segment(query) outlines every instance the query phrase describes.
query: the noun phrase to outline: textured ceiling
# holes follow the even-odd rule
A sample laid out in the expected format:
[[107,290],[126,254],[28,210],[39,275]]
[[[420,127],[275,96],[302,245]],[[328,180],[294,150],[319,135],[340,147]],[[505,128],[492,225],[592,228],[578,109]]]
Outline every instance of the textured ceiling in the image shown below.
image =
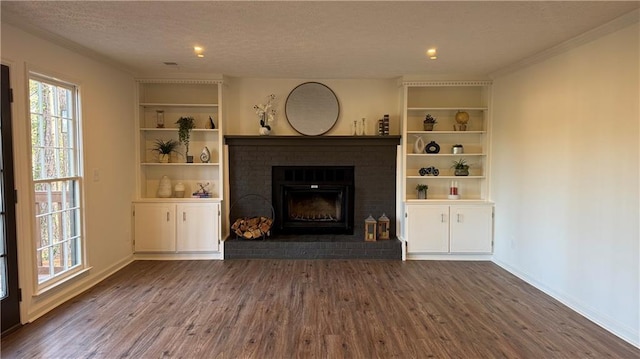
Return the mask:
[[[388,78],[406,75],[466,74],[484,76],[556,45],[632,11],[640,6],[639,1],[563,2],[482,2],[432,1],[393,2],[333,1],[329,2],[219,1],[176,2],[172,1],[24,2],[2,0],[1,5],[2,21],[54,38],[61,39],[69,45],[105,57],[138,75],[163,71],[182,73],[212,73],[243,77],[313,78]],[[438,60],[430,62],[423,53],[430,47],[438,48]],[[195,58],[193,45],[205,47],[205,58]],[[162,62],[177,62],[177,67],[168,67]]]

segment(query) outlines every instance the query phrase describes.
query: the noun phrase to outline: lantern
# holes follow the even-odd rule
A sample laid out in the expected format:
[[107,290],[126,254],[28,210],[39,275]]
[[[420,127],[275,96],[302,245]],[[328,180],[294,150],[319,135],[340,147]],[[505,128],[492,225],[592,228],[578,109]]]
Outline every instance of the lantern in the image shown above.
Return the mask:
[[378,239],[385,240],[391,239],[390,238],[389,227],[390,221],[384,212],[382,216],[378,218],[377,227],[377,229]]
[[370,215],[369,217],[365,219],[365,241],[376,241],[376,225],[377,223],[375,219]]

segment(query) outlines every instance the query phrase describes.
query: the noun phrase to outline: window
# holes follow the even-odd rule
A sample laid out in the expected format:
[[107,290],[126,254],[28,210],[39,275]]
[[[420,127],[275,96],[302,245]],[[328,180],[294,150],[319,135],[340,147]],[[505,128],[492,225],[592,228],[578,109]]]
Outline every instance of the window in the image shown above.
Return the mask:
[[80,197],[82,180],[79,123],[78,92],[76,86],[62,82],[31,72],[29,81],[30,105],[32,175],[35,204],[35,243],[38,280],[39,285],[47,286],[83,268],[82,210]]

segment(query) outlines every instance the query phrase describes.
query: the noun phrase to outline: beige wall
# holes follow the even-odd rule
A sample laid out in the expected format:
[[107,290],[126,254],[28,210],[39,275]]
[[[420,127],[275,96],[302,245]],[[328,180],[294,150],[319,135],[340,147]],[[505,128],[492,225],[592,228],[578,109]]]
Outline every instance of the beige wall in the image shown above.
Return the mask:
[[639,236],[639,98],[639,29],[637,23],[532,66],[495,79],[493,89],[493,137],[491,182],[495,211],[495,261],[580,312],[626,339],[639,346],[640,267]]
[[259,126],[258,118],[253,109],[253,105],[265,103],[269,94],[276,94],[277,121],[273,127],[273,135],[299,135],[296,131],[290,126],[285,115],[285,105],[288,94],[298,85],[305,82],[312,81],[323,83],[333,90],[338,99],[340,107],[340,114],[336,124],[326,135],[351,135],[351,131],[353,120],[365,117],[367,125],[367,134],[372,135],[376,134],[377,128],[377,120],[382,118],[384,114],[389,114],[391,124],[390,133],[396,135],[400,133],[400,114],[397,98],[399,91],[396,79],[380,80],[354,79],[326,80],[300,79],[239,78],[225,78],[225,85],[224,110],[226,114],[225,133],[236,135],[257,135]]
[[[3,23],[1,45],[2,63],[10,66],[12,87],[14,91],[13,115],[16,176],[19,201],[18,208],[18,240],[20,285],[23,291],[22,322],[30,321],[74,295],[78,294],[131,260],[131,202],[135,188],[134,165],[134,84],[132,76],[107,65],[58,46]],[[84,188],[86,249],[88,262],[92,269],[86,274],[56,289],[34,297],[34,262],[32,237],[33,215],[32,200],[28,198],[31,191],[27,88],[27,74],[28,70],[34,70],[80,84],[81,95],[85,177]],[[94,174],[97,170],[99,179],[94,182]]]

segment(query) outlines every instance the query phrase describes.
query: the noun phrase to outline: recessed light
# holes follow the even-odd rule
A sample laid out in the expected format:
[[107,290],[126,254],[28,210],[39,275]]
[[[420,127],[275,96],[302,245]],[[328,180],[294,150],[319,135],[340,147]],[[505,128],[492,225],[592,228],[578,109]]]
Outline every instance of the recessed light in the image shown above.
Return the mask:
[[203,47],[199,46],[194,46],[194,52],[198,58],[202,58],[204,57],[203,52],[204,51]]
[[426,51],[428,57],[433,60],[437,59],[437,52],[435,48],[431,48]]

